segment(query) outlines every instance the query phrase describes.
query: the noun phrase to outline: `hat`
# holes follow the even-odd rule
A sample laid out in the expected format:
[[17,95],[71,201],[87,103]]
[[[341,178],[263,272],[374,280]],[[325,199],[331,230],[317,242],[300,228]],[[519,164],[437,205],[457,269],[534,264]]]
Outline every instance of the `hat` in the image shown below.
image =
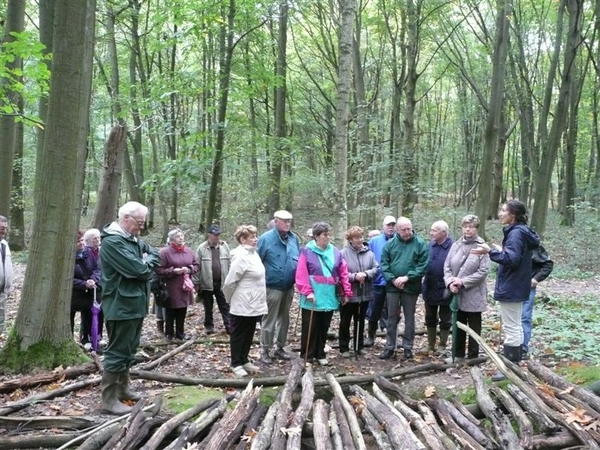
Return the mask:
[[274,213],[274,218],[276,218],[284,220],[290,220],[293,218],[292,214],[285,210],[279,210]]
[[312,228],[309,228],[306,233],[306,237],[307,236],[312,238],[313,236],[313,232]]
[[385,225],[388,225],[393,223],[394,224],[396,223],[396,219],[392,216],[386,216],[383,221],[384,226]]
[[221,231],[219,227],[215,224],[211,224],[209,227],[207,232],[208,234],[219,235],[221,234]]

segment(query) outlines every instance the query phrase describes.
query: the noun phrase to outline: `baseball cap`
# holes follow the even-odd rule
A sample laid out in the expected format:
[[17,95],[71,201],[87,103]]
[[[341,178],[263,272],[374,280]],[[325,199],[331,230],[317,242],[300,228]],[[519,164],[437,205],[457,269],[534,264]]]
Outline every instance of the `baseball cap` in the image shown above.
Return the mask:
[[216,235],[220,235],[221,233],[221,231],[219,227],[215,224],[211,224],[209,227],[207,232],[210,234]]
[[388,225],[393,223],[394,224],[396,223],[396,219],[392,216],[386,216],[383,221],[384,226],[385,225]]
[[285,210],[279,210],[274,213],[274,218],[276,218],[284,220],[290,220],[293,218],[292,214]]

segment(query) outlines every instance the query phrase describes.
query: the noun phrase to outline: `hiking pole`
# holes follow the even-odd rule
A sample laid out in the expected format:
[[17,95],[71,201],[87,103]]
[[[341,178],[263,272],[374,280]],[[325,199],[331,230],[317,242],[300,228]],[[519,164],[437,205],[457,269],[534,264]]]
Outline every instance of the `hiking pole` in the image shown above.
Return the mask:
[[309,348],[310,344],[310,340],[312,328],[313,316],[315,308],[316,298],[313,298],[312,306],[311,308],[309,320],[308,332],[305,351],[305,364],[307,364]]

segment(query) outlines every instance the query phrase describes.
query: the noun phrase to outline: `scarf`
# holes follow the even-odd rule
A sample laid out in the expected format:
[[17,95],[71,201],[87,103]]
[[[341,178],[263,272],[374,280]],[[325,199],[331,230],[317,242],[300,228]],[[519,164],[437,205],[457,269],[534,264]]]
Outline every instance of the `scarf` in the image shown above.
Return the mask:
[[170,246],[177,252],[183,253],[185,250],[185,246],[183,245],[178,245],[174,243],[171,243]]

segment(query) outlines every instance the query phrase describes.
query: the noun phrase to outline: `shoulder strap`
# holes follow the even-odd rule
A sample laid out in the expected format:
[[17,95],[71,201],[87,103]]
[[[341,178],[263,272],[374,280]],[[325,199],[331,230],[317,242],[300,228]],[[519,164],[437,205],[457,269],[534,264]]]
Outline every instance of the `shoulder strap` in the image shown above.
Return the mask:
[[468,252],[467,250],[466,254],[463,259],[456,272],[457,273],[452,275],[455,276],[457,276],[461,269],[463,265],[464,265],[470,254],[469,250]]
[[[330,271],[332,277],[334,276],[333,269],[333,268],[329,266],[321,254],[319,253],[314,252],[320,259],[325,267]],[[335,258],[335,252],[334,254],[334,260]]]

